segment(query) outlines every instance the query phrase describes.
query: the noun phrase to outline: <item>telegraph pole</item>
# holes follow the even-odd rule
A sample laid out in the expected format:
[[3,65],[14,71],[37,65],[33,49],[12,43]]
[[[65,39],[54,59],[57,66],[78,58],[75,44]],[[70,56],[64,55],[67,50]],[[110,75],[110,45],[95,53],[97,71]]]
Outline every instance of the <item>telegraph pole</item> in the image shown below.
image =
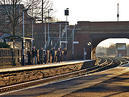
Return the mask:
[[42,25],[43,23],[43,12],[44,2],[43,1],[45,0],[42,0]]
[[[46,17],[45,20],[44,19],[43,21],[44,15],[43,17],[44,11],[44,0],[42,0],[42,30],[44,32],[41,32],[45,34],[44,37],[44,42],[45,46],[44,44],[44,48],[46,51]],[[43,27],[44,25],[44,29]],[[45,24],[44,22],[45,21]],[[43,25],[43,23],[44,23],[44,24]]]
[[117,3],[117,21],[119,21],[119,3]]

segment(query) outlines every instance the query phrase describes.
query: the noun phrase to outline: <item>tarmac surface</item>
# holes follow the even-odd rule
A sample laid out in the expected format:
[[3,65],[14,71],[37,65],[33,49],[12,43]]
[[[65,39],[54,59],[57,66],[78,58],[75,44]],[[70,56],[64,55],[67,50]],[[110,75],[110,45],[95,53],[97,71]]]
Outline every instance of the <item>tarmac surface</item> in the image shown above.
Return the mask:
[[111,79],[98,84],[90,87],[88,88],[81,89],[73,92],[73,93],[68,94],[62,97],[129,97],[129,72],[127,73],[125,73],[119,76],[115,77]]
[[3,97],[129,97],[129,65],[126,65],[122,66],[100,72],[95,73],[91,74],[76,78],[72,79],[70,79],[66,81],[57,82],[52,84],[46,85],[40,85],[36,87],[33,87],[29,89],[25,89],[20,91],[19,90],[8,93],[2,96]]

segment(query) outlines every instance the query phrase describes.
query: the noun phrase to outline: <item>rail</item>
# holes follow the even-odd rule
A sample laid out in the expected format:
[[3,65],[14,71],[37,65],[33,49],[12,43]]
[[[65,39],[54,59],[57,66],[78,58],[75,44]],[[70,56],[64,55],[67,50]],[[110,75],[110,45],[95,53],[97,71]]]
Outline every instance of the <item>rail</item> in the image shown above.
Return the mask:
[[[102,64],[93,67],[77,71],[65,74],[59,75],[52,77],[47,78],[33,81],[23,83],[10,86],[0,88],[0,93],[8,92],[12,90],[15,90],[30,87],[28,86],[33,86],[39,84],[48,84],[54,82],[52,81],[57,81],[69,78],[78,77],[76,76],[81,76],[96,72],[112,68],[116,66],[117,66],[121,65],[121,61],[125,61],[124,60],[120,60],[115,58],[116,59],[112,58],[104,58],[106,59],[101,59],[101,61],[100,63]],[[101,63],[102,61],[105,63]]]

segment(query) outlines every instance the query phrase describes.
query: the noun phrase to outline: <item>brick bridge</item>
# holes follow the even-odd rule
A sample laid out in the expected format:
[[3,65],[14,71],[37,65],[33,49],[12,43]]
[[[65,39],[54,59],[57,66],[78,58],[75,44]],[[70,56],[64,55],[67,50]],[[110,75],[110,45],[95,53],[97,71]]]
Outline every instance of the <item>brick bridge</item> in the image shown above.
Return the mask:
[[[84,48],[87,53],[86,58],[89,59],[94,59],[96,58],[95,54],[96,56],[96,48],[99,43],[104,40],[110,38],[129,38],[129,21],[121,21],[117,22],[113,21],[109,22],[95,22],[83,21],[79,21],[76,26],[75,33],[75,41],[79,41],[79,44],[75,44],[74,47],[74,57],[79,58],[77,59],[82,59],[84,54]],[[91,44],[92,45],[88,45],[89,41]]]
[[[79,22],[75,25],[69,25],[68,30],[68,58],[71,59],[71,58],[78,59],[83,59],[84,55],[84,48],[87,53],[86,58],[89,59],[95,59],[96,48],[99,43],[104,40],[110,38],[129,38],[129,21],[121,21],[117,22],[113,21],[109,22],[99,22],[81,21],[77,21]],[[34,46],[35,44],[36,48],[40,48],[44,46],[44,39],[45,33],[43,29],[44,26],[45,28],[45,24],[40,23],[40,24],[35,23],[34,26]],[[63,33],[63,32],[65,28],[66,23],[69,24],[66,22],[56,22],[54,23],[49,23],[50,32],[51,40],[53,39],[53,44],[57,42],[58,44],[59,36],[60,36],[59,33]],[[31,25],[25,25],[25,32],[27,33],[31,32]],[[72,38],[73,33],[74,31],[74,41],[78,41],[79,42],[78,44],[74,44],[74,50],[73,49],[72,40],[73,42],[73,36]],[[63,40],[65,40],[65,33],[62,39]],[[91,42],[91,44],[89,47],[88,43]],[[47,25],[49,24],[46,24],[46,28],[48,28]],[[75,26],[75,30],[73,31],[73,30]],[[22,26],[21,29],[20,31],[22,31]],[[46,31],[47,33],[49,32],[47,31]],[[49,34],[45,35],[48,36],[48,35]],[[56,42],[54,41],[55,39],[56,41]],[[61,30],[62,32],[59,31]],[[59,43],[57,46],[58,47]],[[60,26],[61,24],[61,28]],[[72,52],[74,51],[74,53]],[[92,50],[92,54],[91,52]]]

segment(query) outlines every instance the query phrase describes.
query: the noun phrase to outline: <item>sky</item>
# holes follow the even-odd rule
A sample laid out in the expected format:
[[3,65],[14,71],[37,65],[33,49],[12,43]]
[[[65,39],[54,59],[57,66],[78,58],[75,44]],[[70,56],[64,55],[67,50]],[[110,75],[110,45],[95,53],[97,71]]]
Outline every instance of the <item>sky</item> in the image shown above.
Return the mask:
[[113,44],[118,43],[126,43],[126,45],[129,45],[129,39],[124,38],[118,39],[120,38],[109,38],[111,39],[107,39],[99,43],[98,46],[104,47],[108,47]]
[[76,21],[116,21],[117,19],[117,3],[119,2],[120,21],[124,21],[129,20],[129,11],[128,13],[129,5],[129,0],[53,0],[54,10],[55,8],[55,14],[56,18],[58,18],[60,20],[66,20],[65,16],[64,15],[64,10],[67,8],[69,8],[70,11],[68,19],[70,23],[70,24],[74,24],[78,22]]
[[[119,16],[120,14],[119,20],[122,21],[129,21],[129,0],[53,0],[53,3],[55,11],[55,17],[62,21],[65,21],[66,19],[66,17],[64,15],[64,10],[67,8],[69,8],[69,13],[68,20],[70,24],[77,24],[77,21],[117,21],[117,4],[119,1]],[[112,43],[113,42],[112,39],[105,42],[106,46],[108,43],[108,45]],[[122,41],[118,39],[114,41],[116,41],[117,42]],[[126,41],[125,39],[124,41]]]

